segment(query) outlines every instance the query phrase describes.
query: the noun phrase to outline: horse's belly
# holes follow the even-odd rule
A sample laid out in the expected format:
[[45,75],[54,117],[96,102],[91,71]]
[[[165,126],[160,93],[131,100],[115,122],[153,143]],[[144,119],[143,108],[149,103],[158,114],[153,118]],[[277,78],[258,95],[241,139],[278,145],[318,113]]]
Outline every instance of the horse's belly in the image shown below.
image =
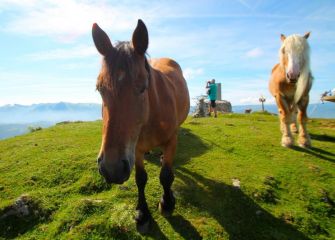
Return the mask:
[[147,130],[141,133],[137,144],[137,148],[142,152],[146,152],[153,149],[153,148],[162,146],[162,144],[166,143],[177,130],[179,126],[173,125],[167,122],[163,121],[159,121],[155,127],[148,131]]

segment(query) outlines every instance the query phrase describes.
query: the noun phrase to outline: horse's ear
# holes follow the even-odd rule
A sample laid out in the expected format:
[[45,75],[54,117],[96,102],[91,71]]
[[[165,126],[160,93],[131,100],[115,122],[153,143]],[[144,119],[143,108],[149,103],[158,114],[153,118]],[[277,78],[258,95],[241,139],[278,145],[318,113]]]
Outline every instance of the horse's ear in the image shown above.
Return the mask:
[[148,39],[148,32],[146,27],[144,23],[141,19],[139,19],[135,30],[134,31],[132,37],[132,44],[136,52],[141,55],[144,55],[148,47],[149,40]]
[[304,38],[307,39],[309,38],[311,32],[307,32],[306,34],[305,32]]
[[283,42],[286,38],[287,37],[283,34],[281,34],[280,38],[281,36],[281,41]]
[[94,23],[92,27],[92,35],[94,43],[99,53],[105,56],[110,52],[113,47],[111,42],[108,36],[98,25],[99,24]]

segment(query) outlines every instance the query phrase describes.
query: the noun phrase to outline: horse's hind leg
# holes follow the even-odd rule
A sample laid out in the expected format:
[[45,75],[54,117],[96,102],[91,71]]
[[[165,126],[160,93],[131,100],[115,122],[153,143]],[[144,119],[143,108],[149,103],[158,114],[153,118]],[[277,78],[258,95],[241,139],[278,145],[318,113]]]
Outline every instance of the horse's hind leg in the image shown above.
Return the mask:
[[160,175],[160,182],[163,187],[164,191],[164,192],[159,204],[159,209],[162,214],[171,214],[173,211],[175,207],[175,199],[173,195],[173,193],[171,189],[171,186],[174,180],[174,174],[172,168],[173,160],[176,150],[177,138],[177,134],[175,134],[163,148],[163,154],[164,154],[161,160],[162,165]]
[[299,131],[299,136],[298,140],[299,146],[304,147],[311,147],[311,143],[309,134],[308,134],[306,125],[307,121],[307,109],[309,100],[309,96],[304,96],[298,103],[299,112],[298,113],[298,121],[300,126]]
[[135,163],[136,171],[135,175],[137,187],[138,187],[138,201],[136,209],[137,209],[138,213],[136,217],[137,229],[140,233],[145,234],[143,233],[149,232],[148,231],[150,227],[151,215],[149,211],[145,196],[145,186],[147,182],[147,174],[144,168],[143,159],[143,154],[137,154]]
[[279,111],[280,125],[282,134],[282,138],[281,142],[282,146],[287,147],[291,147],[293,144],[293,138],[290,129],[291,117],[291,113],[287,102],[284,97],[282,97],[278,95],[276,98],[277,105],[279,109]]

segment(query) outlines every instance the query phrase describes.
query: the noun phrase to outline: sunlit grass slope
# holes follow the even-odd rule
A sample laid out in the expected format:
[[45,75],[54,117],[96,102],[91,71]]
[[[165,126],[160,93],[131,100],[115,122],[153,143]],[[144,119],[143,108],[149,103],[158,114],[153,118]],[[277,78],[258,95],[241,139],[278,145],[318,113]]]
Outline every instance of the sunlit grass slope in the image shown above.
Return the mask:
[[[63,124],[22,136],[0,141],[0,238],[39,239],[229,239],[335,239],[335,120],[310,120],[309,127],[311,133],[313,148],[308,150],[297,147],[286,149],[280,146],[280,135],[277,117],[258,113],[247,115],[221,115],[217,118],[188,119],[180,128],[178,150],[175,159],[175,180],[173,188],[177,201],[176,209],[171,217],[163,217],[158,213],[157,204],[163,191],[159,183],[160,152],[157,148],[147,157],[146,166],[149,178],[146,188],[147,201],[154,220],[151,231],[143,237],[136,232],[134,221],[137,191],[133,172],[129,181],[122,185],[106,185],[97,172],[96,157],[100,146],[101,134],[101,121]],[[29,213],[14,214],[20,202],[24,203]]]

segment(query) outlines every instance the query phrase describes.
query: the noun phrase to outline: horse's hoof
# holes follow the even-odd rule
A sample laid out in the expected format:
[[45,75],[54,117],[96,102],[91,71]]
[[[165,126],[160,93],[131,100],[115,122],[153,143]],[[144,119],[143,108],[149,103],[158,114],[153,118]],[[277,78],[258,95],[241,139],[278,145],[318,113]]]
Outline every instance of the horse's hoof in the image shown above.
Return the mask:
[[300,147],[305,148],[310,148],[311,146],[311,142],[309,137],[308,135],[306,136],[301,137],[298,139],[298,143]]
[[285,147],[291,148],[293,145],[293,139],[289,137],[283,137],[282,140],[281,144],[284,148]]
[[293,146],[293,144],[286,144],[282,143],[282,145],[281,143],[282,147],[288,148],[292,148]]
[[159,211],[162,215],[167,217],[172,215],[173,212],[175,207],[175,201],[173,200],[170,204],[166,204],[163,198],[162,198],[159,203],[158,207]]
[[143,222],[139,223],[141,222],[136,222],[136,228],[139,233],[143,235],[148,233],[150,231],[151,227],[151,221],[149,218],[147,221]]
[[299,141],[299,146],[303,148],[311,148],[311,143],[308,141]]
[[311,148],[311,145],[301,144],[298,145],[302,148]]
[[284,135],[283,137],[282,135],[281,144],[283,147],[287,147],[289,148],[293,146],[294,144],[293,137],[290,135]]
[[150,229],[150,223],[152,219],[152,218],[149,211],[146,209],[142,210],[142,211],[138,209],[138,207],[137,206],[138,212],[137,210],[137,215],[135,218],[137,231],[142,234],[146,234]]

